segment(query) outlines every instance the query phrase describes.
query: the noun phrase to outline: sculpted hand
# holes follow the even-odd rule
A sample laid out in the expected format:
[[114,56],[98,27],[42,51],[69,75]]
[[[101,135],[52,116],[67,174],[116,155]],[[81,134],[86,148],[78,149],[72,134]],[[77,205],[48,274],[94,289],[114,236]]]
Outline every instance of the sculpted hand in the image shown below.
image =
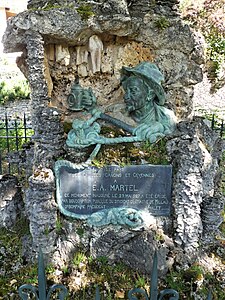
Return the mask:
[[150,125],[144,124],[140,124],[136,129],[135,127],[134,133],[136,136],[141,137],[142,140],[148,140],[152,143],[153,143],[159,138],[163,137],[164,135],[164,128],[162,124],[158,122],[154,122],[154,123]]

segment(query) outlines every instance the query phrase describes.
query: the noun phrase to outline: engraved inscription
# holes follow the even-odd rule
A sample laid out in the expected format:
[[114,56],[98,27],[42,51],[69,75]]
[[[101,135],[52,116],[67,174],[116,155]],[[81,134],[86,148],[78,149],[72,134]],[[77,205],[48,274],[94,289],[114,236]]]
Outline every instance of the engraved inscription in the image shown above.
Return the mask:
[[59,207],[63,213],[69,212],[81,215],[89,215],[100,210],[122,207],[131,208],[146,211],[156,216],[166,216],[170,215],[171,207],[171,188],[172,168],[171,166],[135,165],[123,167],[115,166],[109,166],[102,168],[89,167],[81,170],[66,165],[60,167],[57,179],[57,200],[60,204]]

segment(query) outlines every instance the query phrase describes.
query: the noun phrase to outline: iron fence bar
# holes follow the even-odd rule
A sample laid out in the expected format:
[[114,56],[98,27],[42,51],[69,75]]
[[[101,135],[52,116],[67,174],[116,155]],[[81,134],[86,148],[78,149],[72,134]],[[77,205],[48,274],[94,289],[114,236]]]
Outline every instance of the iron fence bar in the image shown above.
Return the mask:
[[214,129],[215,123],[215,115],[214,114],[212,115],[211,128]]
[[101,299],[100,294],[99,286],[96,286],[95,300],[100,300]]
[[2,154],[0,149],[0,176],[3,172],[2,171]]
[[213,298],[212,297],[212,293],[211,288],[208,293],[207,298],[206,300],[212,300]]
[[[7,114],[5,114],[5,123],[6,139],[7,150],[8,154],[10,152],[9,137],[8,138],[9,133],[8,118]],[[11,167],[9,162],[8,164],[8,172],[10,175],[11,171]]]
[[15,122],[15,126],[16,140],[16,148],[17,152],[19,148],[19,144],[18,141],[19,143],[18,138],[19,140],[18,135],[18,129],[17,122],[15,119],[14,124]]
[[[15,124],[16,138],[16,149],[18,152],[19,148],[19,143],[18,128],[18,124],[16,118],[15,120]],[[17,173],[20,174],[19,164],[18,163],[16,164],[17,168]]]
[[225,130],[224,125],[224,120],[222,120],[220,131],[220,136],[223,137],[224,131]]
[[39,296],[39,300],[46,300],[46,286],[47,288],[45,273],[45,269],[44,265],[43,254],[41,250],[42,249],[39,249],[38,262],[38,286]]
[[9,135],[8,120],[7,113],[5,116],[5,125],[6,139],[6,141],[8,153],[10,149],[9,148],[9,141],[8,137]]
[[26,114],[24,113],[23,123],[24,129],[25,143],[27,140],[27,127],[26,124],[27,126],[26,121]]
[[155,251],[153,259],[153,264],[152,271],[151,282],[150,295],[150,299],[153,300],[157,300],[158,296],[158,291],[157,287],[158,283],[158,268],[157,270],[158,263],[158,259],[157,252]]

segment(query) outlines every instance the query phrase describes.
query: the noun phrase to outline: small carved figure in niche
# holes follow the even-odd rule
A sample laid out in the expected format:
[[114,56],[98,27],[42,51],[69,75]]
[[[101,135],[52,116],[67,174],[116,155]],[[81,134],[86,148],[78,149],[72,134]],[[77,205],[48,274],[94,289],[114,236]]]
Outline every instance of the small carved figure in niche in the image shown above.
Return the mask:
[[101,64],[101,56],[103,48],[103,44],[101,40],[97,35],[94,35],[89,38],[89,49],[91,61],[92,71],[93,73],[100,72]]
[[[84,89],[77,83],[73,86],[72,91],[68,98],[69,105],[71,110],[86,109],[92,114],[92,118],[86,121],[74,120],[73,125],[73,129],[69,132],[66,143],[70,147],[86,147],[95,144],[108,144],[149,140],[152,144],[158,139],[170,134],[174,131],[176,122],[174,113],[163,106],[165,102],[165,94],[161,84],[163,76],[157,67],[153,64],[149,62],[143,62],[135,67],[130,68],[126,67],[122,67],[122,72],[121,82],[125,92],[124,99],[126,108],[130,115],[137,123],[137,127],[133,127],[100,111],[96,105],[96,99],[91,89]],[[97,119],[102,119],[114,125],[123,129],[132,135],[128,136],[116,138],[106,138],[99,134],[100,131],[98,126],[92,126]]]
[[88,50],[86,46],[78,46],[76,49],[76,63],[78,66],[84,63],[87,64],[88,62]]

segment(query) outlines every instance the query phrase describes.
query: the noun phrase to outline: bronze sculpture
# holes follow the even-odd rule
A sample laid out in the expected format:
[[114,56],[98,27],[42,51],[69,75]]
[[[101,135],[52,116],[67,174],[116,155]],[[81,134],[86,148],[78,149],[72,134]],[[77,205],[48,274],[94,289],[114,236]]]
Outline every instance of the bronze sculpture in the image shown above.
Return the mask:
[[[71,110],[86,109],[92,114],[92,118],[86,121],[74,120],[72,125],[73,129],[69,132],[66,144],[70,147],[86,147],[95,144],[106,144],[148,140],[152,143],[156,142],[158,139],[170,134],[175,130],[176,119],[174,113],[170,110],[164,107],[165,101],[165,94],[161,84],[163,76],[157,67],[153,63],[147,62],[143,62],[133,68],[123,67],[121,73],[121,83],[125,92],[124,99],[127,111],[137,124],[137,126],[133,127],[100,111],[97,106],[95,97],[91,89],[84,89],[76,82],[71,91],[76,91],[73,99],[71,93],[67,99]],[[100,135],[100,128],[96,120],[103,119],[131,133],[131,137],[124,137],[113,139],[109,139]]]
[[[96,98],[91,88],[87,89],[82,88],[76,80],[68,97],[69,108],[74,111],[86,109],[91,114],[91,118],[85,121],[78,119],[73,120],[72,128],[68,134],[66,143],[68,147],[77,148],[83,148],[92,145],[96,145],[88,160],[82,164],[73,164],[67,161],[60,160],[56,162],[55,169],[57,175],[61,167],[69,166],[75,169],[84,169],[92,160],[97,154],[100,149],[102,144],[108,144],[128,142],[144,141],[148,140],[151,144],[163,137],[172,133],[175,129],[176,122],[174,113],[170,110],[164,107],[165,101],[165,94],[161,84],[163,76],[157,67],[153,64],[149,62],[143,62],[135,67],[123,67],[121,73],[121,83],[125,92],[124,97],[127,112],[137,125],[134,127],[122,121],[104,113],[98,108]],[[108,209],[103,209],[88,215],[77,214],[69,211],[65,211],[60,203],[60,208],[66,215],[82,219],[87,219],[88,225],[98,226],[102,226],[110,224],[126,225],[130,227],[137,227],[142,226],[146,217],[144,211],[139,211],[129,207],[119,207]],[[114,138],[107,138],[101,135],[101,127],[97,120],[102,119],[127,131],[131,135]],[[60,183],[57,179],[57,188],[58,198],[61,199],[60,190]]]

